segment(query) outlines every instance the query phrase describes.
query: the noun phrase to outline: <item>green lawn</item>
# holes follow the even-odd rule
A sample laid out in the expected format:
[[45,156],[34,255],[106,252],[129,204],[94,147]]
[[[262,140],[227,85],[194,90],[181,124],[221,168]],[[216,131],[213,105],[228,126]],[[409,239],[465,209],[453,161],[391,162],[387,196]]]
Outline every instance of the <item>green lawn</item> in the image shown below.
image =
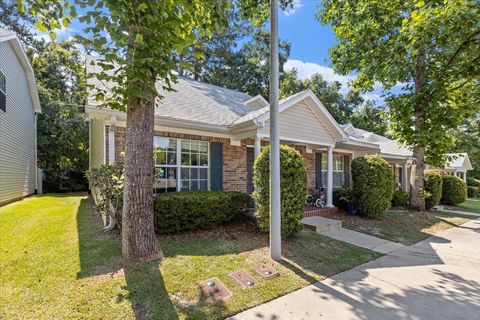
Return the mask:
[[[278,265],[268,258],[268,237],[257,233],[254,227],[248,224],[227,226],[212,231],[186,234],[159,238],[166,258],[160,262],[153,262],[140,265],[123,265],[121,259],[121,248],[118,234],[104,234],[99,216],[94,211],[88,198],[82,194],[63,196],[59,195],[34,197],[0,208],[0,318],[12,319],[222,319],[227,316],[303,287],[308,284],[380,256],[372,252],[320,236],[310,231],[302,231],[296,238],[283,242],[284,262]],[[220,278],[234,294],[229,301],[214,301],[200,292],[198,282],[213,276]],[[243,289],[227,274],[242,267],[258,280],[255,288]],[[274,263],[281,276],[268,280],[260,279],[253,270],[254,264],[259,262]]]
[[473,199],[469,199],[458,206],[460,207],[464,210],[469,211],[476,213],[480,213],[480,198],[474,200]]
[[368,234],[395,242],[402,243],[406,245],[410,245],[425,239],[443,230],[460,225],[471,220],[467,217],[431,211],[432,212],[396,211],[391,210],[387,212],[384,218],[380,219],[373,219],[357,216],[350,216],[343,212],[339,212],[335,214],[325,215],[325,216],[333,219],[342,220],[343,227]]

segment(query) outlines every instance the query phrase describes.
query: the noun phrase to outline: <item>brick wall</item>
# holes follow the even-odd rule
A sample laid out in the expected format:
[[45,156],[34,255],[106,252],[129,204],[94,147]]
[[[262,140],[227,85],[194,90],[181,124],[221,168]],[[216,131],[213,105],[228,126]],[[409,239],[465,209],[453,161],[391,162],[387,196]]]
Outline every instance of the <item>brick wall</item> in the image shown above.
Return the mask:
[[[155,131],[155,135],[159,136],[186,139],[207,141],[212,142],[223,142],[223,186],[224,190],[233,191],[247,192],[247,147],[248,141],[242,141],[242,146],[232,146],[229,139],[219,138],[204,136],[166,132],[160,131]],[[117,127],[115,130],[115,145],[116,161],[122,163],[124,162],[125,142],[125,128],[121,127]],[[108,127],[106,127],[106,144],[107,164],[108,162]]]

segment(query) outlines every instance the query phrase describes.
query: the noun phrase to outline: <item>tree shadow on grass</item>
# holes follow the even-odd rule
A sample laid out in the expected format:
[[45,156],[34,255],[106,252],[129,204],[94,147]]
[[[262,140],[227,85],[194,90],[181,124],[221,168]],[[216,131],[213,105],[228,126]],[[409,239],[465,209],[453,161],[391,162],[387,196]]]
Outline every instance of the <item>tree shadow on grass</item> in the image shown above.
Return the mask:
[[91,198],[81,200],[77,214],[77,227],[79,242],[80,270],[77,274],[77,279],[92,278],[92,281],[105,281],[119,277],[125,276],[126,285],[122,288],[129,292],[125,295],[119,293],[115,300],[118,304],[127,298],[131,303],[136,319],[178,319],[177,313],[165,287],[164,281],[160,271],[160,261],[155,261],[139,264],[122,264],[122,258],[120,237],[119,233],[104,234],[100,217],[94,208]]

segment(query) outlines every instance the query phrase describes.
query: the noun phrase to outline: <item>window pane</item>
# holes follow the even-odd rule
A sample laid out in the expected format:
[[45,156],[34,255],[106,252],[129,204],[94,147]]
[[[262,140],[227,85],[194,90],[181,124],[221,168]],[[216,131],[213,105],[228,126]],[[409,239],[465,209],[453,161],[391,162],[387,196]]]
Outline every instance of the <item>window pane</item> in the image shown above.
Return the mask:
[[197,154],[192,153],[191,156],[191,165],[194,166],[198,166],[199,164],[199,160],[198,162],[199,155]]
[[193,168],[192,168],[190,172],[191,172],[190,179],[199,179],[199,169]]
[[328,155],[326,153],[322,153],[321,164],[321,169],[323,170],[327,170],[328,162]]
[[186,153],[190,153],[190,149],[191,141],[189,140],[181,140],[181,152],[184,153],[184,152]]
[[193,180],[192,182],[191,180],[191,186],[190,190],[199,190],[199,182],[197,180]]
[[181,163],[182,165],[187,166],[191,165],[191,160],[190,153],[183,153],[182,151],[182,156]]
[[157,165],[162,165],[166,164],[166,152],[161,150],[160,148],[154,148],[154,163]]
[[0,71],[0,90],[4,92],[6,95],[6,78],[4,74]]
[[167,159],[166,163],[170,165],[176,165],[176,153],[172,152],[168,152],[167,155]]
[[208,166],[208,155],[206,154],[200,154],[199,159],[199,166]]
[[200,175],[201,176],[198,178],[203,179],[207,180],[208,178],[208,169],[205,169],[201,168],[203,169],[199,169]]
[[202,190],[207,190],[208,188],[208,184],[207,180],[200,180],[200,184],[199,189]]
[[182,168],[181,171],[181,179],[186,179],[187,181],[190,177],[190,169],[186,168]]

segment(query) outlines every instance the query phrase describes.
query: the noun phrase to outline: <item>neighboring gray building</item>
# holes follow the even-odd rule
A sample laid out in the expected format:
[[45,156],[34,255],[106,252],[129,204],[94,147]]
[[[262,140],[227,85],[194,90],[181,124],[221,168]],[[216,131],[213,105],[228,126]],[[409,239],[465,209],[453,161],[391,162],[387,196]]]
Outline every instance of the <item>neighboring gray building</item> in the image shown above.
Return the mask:
[[37,186],[37,168],[36,123],[37,115],[41,110],[33,70],[24,51],[15,33],[0,29],[0,206],[35,193]]

